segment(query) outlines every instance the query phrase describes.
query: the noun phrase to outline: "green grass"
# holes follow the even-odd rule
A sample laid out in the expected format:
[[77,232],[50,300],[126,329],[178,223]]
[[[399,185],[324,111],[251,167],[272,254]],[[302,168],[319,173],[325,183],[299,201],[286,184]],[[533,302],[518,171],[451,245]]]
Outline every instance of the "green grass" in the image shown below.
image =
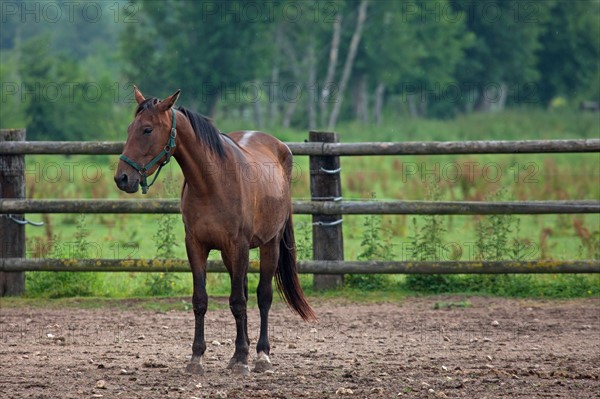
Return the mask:
[[[440,200],[484,200],[500,189],[508,200],[600,199],[600,164],[597,154],[505,154],[473,156],[342,157],[342,188],[345,199],[420,200],[428,197],[426,178],[434,172],[439,175]],[[390,116],[382,127],[368,126],[357,123],[343,123],[338,128],[342,142],[365,141],[559,139],[600,137],[600,125],[595,114],[565,110],[550,112],[537,109],[515,109],[496,114],[471,114],[444,121],[414,119]],[[147,196],[125,194],[116,189],[112,180],[117,156],[61,156],[33,155],[26,157],[27,194],[33,198],[177,198],[183,179],[178,165],[170,162]],[[600,215],[525,215],[520,217],[519,238],[530,242],[525,259],[598,259],[600,231]],[[432,286],[421,292],[474,292],[491,295],[544,297],[597,296],[599,283],[596,276],[521,275],[499,279],[468,276],[450,276],[447,284],[442,280],[439,287]],[[154,258],[158,251],[153,229],[161,220],[161,215],[87,215],[85,220],[90,232],[83,255],[94,258]],[[85,295],[108,298],[127,298],[147,295],[149,281],[160,279],[161,274],[123,273],[81,273],[80,287],[71,287],[71,276],[58,273],[28,273],[27,288],[30,296],[48,297],[70,295]],[[27,227],[27,257],[74,257],[78,215],[27,215],[30,220],[45,220],[45,228]],[[473,261],[479,216],[448,216],[443,218],[447,231],[441,238],[444,243],[461,249],[452,256]],[[358,292],[351,287],[323,294],[312,293],[312,277],[302,276],[303,287],[312,295],[392,297],[409,294],[405,276],[391,276],[382,284],[366,279]],[[377,216],[387,248],[393,248],[394,259],[411,260],[410,233],[412,216]],[[363,244],[367,229],[364,216],[345,215],[343,228],[346,260],[358,259],[365,251]],[[292,196],[297,199],[310,199],[308,157],[297,157]],[[301,259],[310,259],[311,253],[310,215],[295,215],[296,235]],[[191,293],[191,277],[189,273],[179,273],[164,295],[188,297]],[[211,273],[208,278],[209,295],[226,297],[229,293],[229,276]],[[285,141],[303,141],[307,136],[306,131],[266,129]],[[222,130],[253,129],[252,123],[226,120],[216,122]],[[180,216],[173,216],[173,242],[183,242],[184,230]],[[171,247],[173,257],[186,258],[184,245]],[[250,292],[254,292],[258,279],[257,275],[249,275]],[[220,254],[212,252],[209,258],[218,259]],[[592,237],[585,240],[585,230]],[[420,224],[424,217],[416,216]],[[256,250],[250,256],[258,258]]]
[[575,298],[596,297],[600,296],[600,276],[596,274],[543,274],[539,275],[523,274],[504,274],[502,275],[447,275],[427,280],[429,284],[420,286],[410,285],[411,293],[419,292],[423,294],[440,294],[444,293],[494,296],[516,298],[547,298],[558,299]]
[[[575,298],[600,297],[600,274],[543,274],[539,275],[523,274],[509,274],[505,275],[445,275],[441,278],[425,280],[429,283],[419,286],[409,282],[406,275],[389,275],[383,282],[379,281],[376,287],[365,286],[360,284],[327,291],[314,291],[312,287],[312,275],[301,275],[301,284],[307,296],[314,298],[333,298],[337,297],[362,302],[375,302],[398,301],[407,296],[418,295],[435,295],[444,293],[522,298]],[[145,283],[147,277],[145,273],[77,273],[84,275],[94,274],[102,284],[91,288],[90,298],[117,299],[136,298],[140,300],[175,297],[185,298],[188,303],[192,293],[191,273],[178,273],[179,278],[175,292],[167,296],[157,296],[139,295]],[[210,297],[227,298],[230,292],[229,275],[221,273],[209,273],[207,280],[207,290]],[[258,275],[249,274],[249,298],[251,302],[255,301]],[[35,301],[37,298],[56,299],[45,294],[28,290],[25,298]],[[73,295],[62,295],[82,297],[80,292]],[[280,301],[279,297],[275,295],[276,301]],[[27,273],[30,276],[37,273]]]
[[390,113],[386,115],[385,123],[379,127],[372,125],[366,126],[358,122],[349,122],[341,123],[335,130],[340,133],[342,141],[440,141],[467,140],[526,140],[588,138],[596,138],[600,137],[597,114],[580,112],[574,109],[566,108],[548,111],[535,107],[525,107],[503,111],[499,113],[476,113],[461,115],[451,120],[441,120],[404,117],[397,117]]
[[[467,307],[470,303],[468,298],[474,296],[492,296],[513,298],[551,299],[600,298],[600,276],[585,274],[565,274],[561,275],[510,275],[488,276],[457,275],[451,276],[453,285],[444,290],[434,291],[429,290],[416,292],[406,287],[406,276],[401,275],[391,276],[389,283],[377,290],[365,290],[346,286],[338,289],[322,291],[314,291],[310,285],[306,285],[312,280],[309,276],[302,276],[303,284],[309,303],[316,305],[324,301],[329,303],[333,301],[341,304],[364,303],[396,303],[404,301],[406,297],[419,296],[437,296],[441,294],[451,294],[459,298],[464,295],[465,300],[441,301],[436,304],[439,309],[455,307]],[[158,312],[177,311],[191,311],[190,295],[166,297],[131,297],[124,295],[112,297],[98,296],[90,297],[48,298],[34,297],[5,297],[0,300],[0,307],[8,307],[15,308],[26,307],[59,309],[64,308],[76,308],[93,309],[106,308],[124,310],[149,310]],[[222,288],[216,289],[209,286],[209,310],[228,309],[228,292]],[[255,290],[250,288],[248,309],[256,308]],[[229,278],[222,274],[210,274],[214,278]],[[275,294],[274,303],[282,304],[281,298]],[[482,280],[490,284],[481,284]]]

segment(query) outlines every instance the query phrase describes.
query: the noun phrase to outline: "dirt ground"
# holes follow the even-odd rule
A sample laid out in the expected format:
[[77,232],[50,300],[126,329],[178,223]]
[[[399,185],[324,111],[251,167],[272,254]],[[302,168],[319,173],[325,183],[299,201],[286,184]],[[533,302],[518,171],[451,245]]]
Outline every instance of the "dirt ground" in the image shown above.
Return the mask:
[[[600,398],[600,301],[596,299],[564,301],[513,300],[475,297],[408,298],[400,303],[353,304],[320,300],[314,306],[321,320],[315,324],[305,324],[282,304],[275,304],[271,314],[271,358],[275,371],[238,378],[225,368],[233,352],[234,322],[224,299],[222,309],[209,311],[207,318],[207,351],[204,362],[207,373],[202,376],[187,375],[184,369],[190,354],[193,331],[193,315],[191,311],[158,312],[138,309],[84,309],[0,308],[0,397],[7,398],[383,398]],[[249,313],[249,327],[254,347],[258,332],[258,311],[253,307]]]

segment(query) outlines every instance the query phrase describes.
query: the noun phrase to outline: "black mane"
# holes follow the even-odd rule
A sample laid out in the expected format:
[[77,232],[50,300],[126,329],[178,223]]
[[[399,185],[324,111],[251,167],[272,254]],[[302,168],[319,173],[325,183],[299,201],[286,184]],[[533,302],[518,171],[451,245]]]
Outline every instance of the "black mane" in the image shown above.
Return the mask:
[[198,139],[204,143],[208,148],[220,158],[225,157],[225,152],[221,138],[222,133],[219,130],[212,122],[210,118],[190,110],[182,106],[176,108],[187,117]]
[[[225,151],[220,137],[221,133],[214,125],[211,119],[205,116],[190,110],[182,106],[175,108],[178,110],[188,119],[195,133],[197,139],[207,146],[214,153],[220,158],[225,157]],[[150,97],[139,104],[135,112],[135,116],[144,110],[151,109],[160,101],[155,97]]]

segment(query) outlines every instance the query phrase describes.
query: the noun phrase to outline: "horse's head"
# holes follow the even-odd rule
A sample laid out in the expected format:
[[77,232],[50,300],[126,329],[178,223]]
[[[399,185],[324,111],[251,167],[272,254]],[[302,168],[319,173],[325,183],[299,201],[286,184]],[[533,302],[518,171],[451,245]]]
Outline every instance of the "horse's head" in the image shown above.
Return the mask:
[[128,193],[136,193],[140,184],[144,195],[151,183],[147,184],[146,178],[155,172],[168,161],[175,150],[176,126],[174,105],[180,93],[179,89],[172,95],[161,101],[156,98],[146,99],[134,85],[134,94],[138,105],[133,122],[128,126],[128,137],[114,177],[116,184],[119,189]]

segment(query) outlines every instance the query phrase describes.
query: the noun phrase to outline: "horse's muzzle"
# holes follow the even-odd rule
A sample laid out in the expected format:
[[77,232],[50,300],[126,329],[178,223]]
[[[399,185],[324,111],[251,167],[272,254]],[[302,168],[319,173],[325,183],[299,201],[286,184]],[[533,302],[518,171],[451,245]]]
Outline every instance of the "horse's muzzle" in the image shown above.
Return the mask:
[[126,173],[116,173],[114,179],[116,184],[119,189],[128,193],[133,193],[137,192],[139,188],[139,184],[140,180],[139,177],[133,178],[129,177]]

